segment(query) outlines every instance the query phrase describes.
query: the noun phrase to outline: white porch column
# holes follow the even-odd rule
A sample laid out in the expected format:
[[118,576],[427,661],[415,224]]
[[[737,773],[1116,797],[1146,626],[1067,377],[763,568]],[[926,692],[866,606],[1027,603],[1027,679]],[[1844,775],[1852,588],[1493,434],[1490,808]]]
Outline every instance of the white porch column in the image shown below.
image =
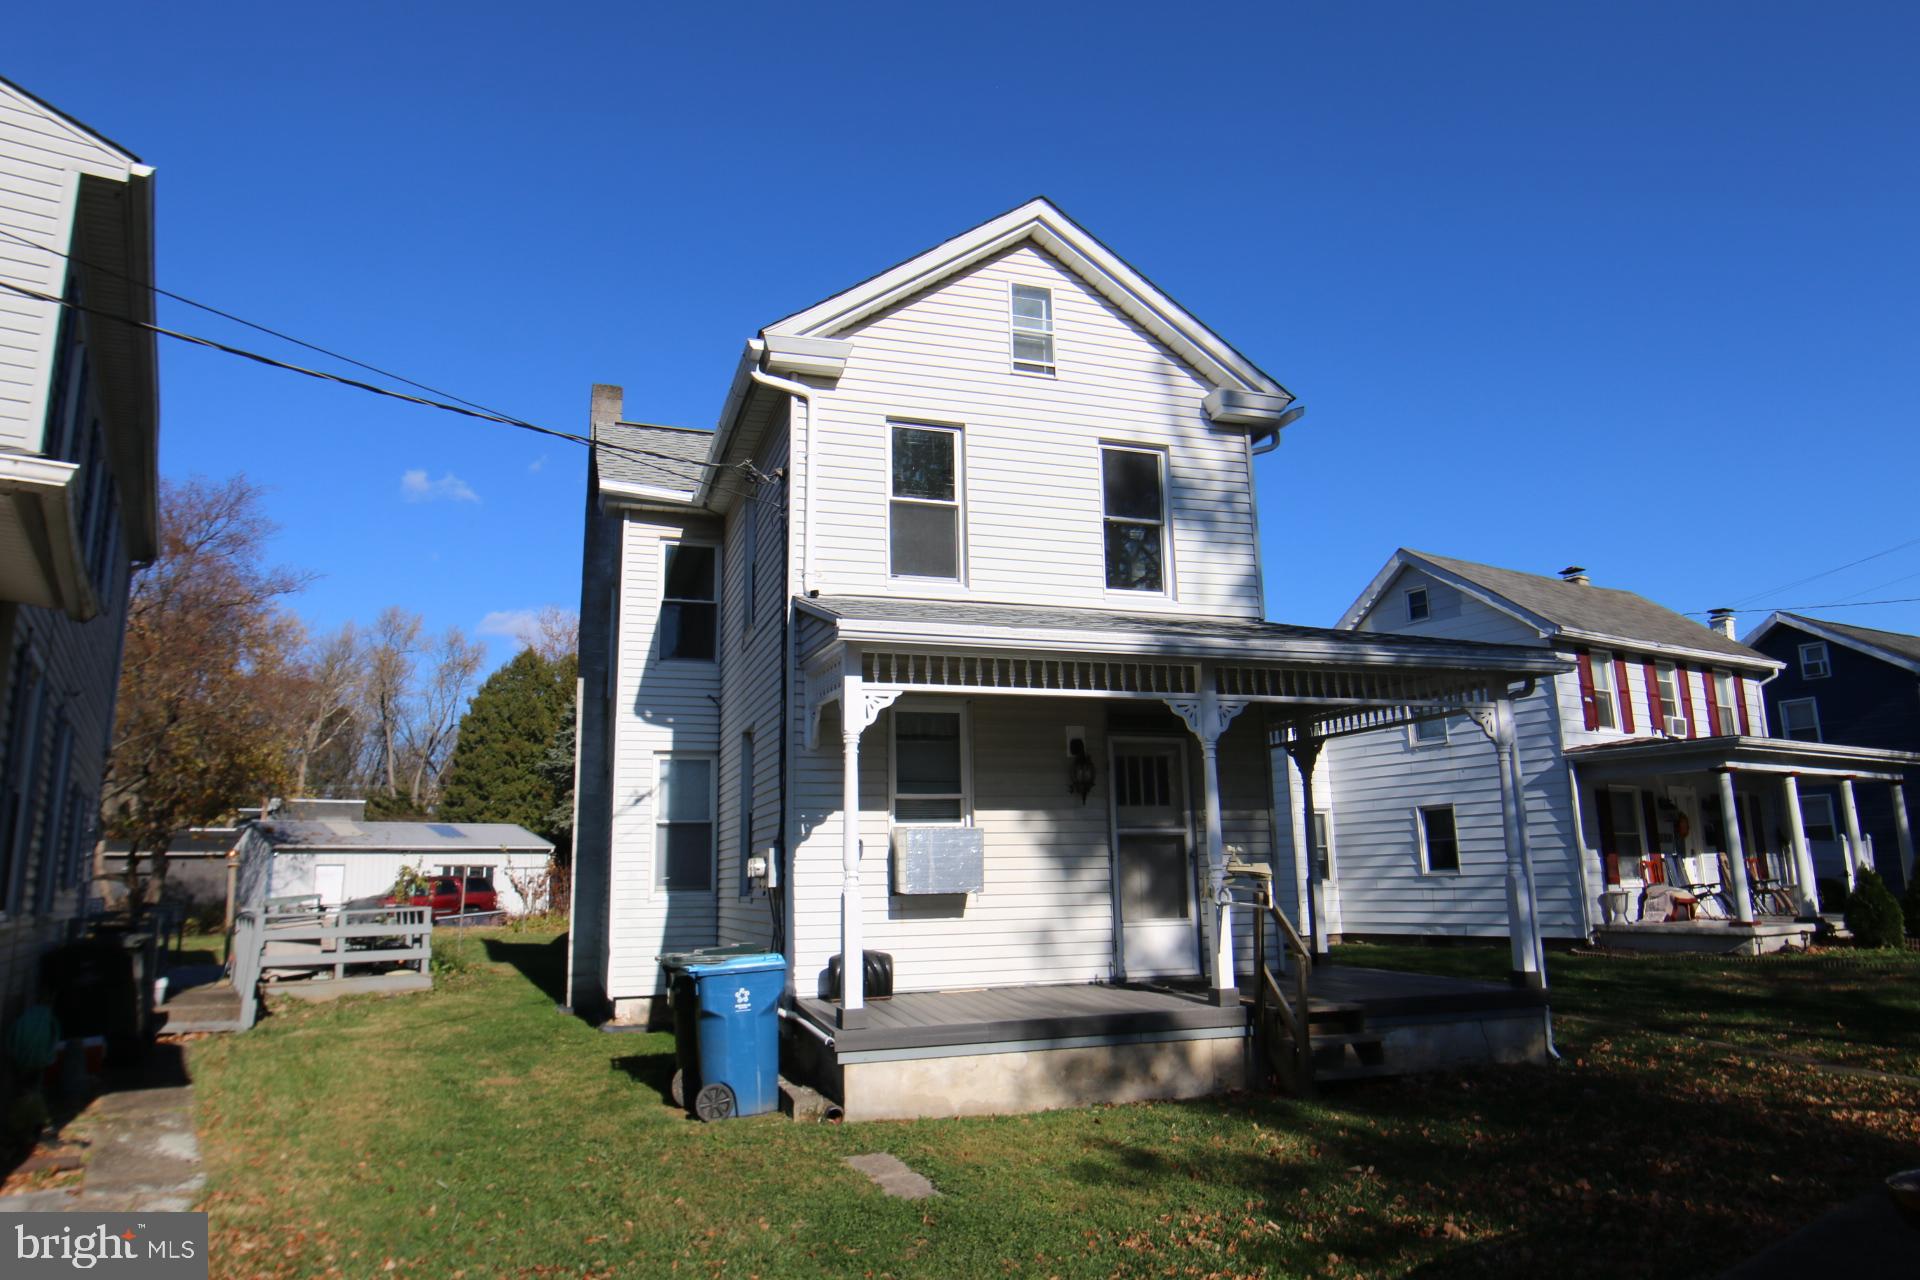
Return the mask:
[[1849,893],[1855,888],[1858,870],[1865,866],[1865,849],[1861,833],[1852,777],[1842,778],[1839,787],[1842,804],[1847,846],[1845,861]]
[[1226,858],[1219,783],[1218,742],[1233,718],[1249,704],[1243,699],[1219,699],[1211,667],[1203,663],[1198,673],[1199,697],[1187,699],[1166,699],[1167,704],[1184,720],[1200,742],[1202,753],[1209,893],[1214,911],[1213,948],[1208,974],[1214,1001],[1222,1006],[1239,1002],[1232,931],[1232,900],[1226,884]]
[[1743,841],[1739,825],[1732,769],[1716,769],[1722,820],[1734,900],[1735,918],[1739,923],[1753,923],[1753,909]]
[[1294,763],[1301,777],[1300,808],[1302,823],[1301,856],[1298,861],[1303,909],[1302,922],[1306,941],[1316,959],[1326,958],[1330,951],[1328,932],[1324,915],[1325,887],[1320,877],[1313,847],[1313,826],[1317,808],[1314,790],[1314,775],[1321,748],[1321,741],[1307,737],[1307,730],[1302,728],[1295,743],[1288,748],[1289,757]]
[[1782,791],[1788,823],[1796,884],[1801,910],[1809,916],[1817,916],[1820,909],[1815,871],[1805,833],[1798,784],[1798,775],[1789,773],[1782,780]]
[[1489,735],[1495,748],[1506,856],[1506,878],[1512,970],[1517,980],[1537,989],[1546,986],[1519,770],[1515,745],[1516,737],[1510,699],[1502,698],[1495,702],[1490,715],[1491,727]]
[[1904,791],[1904,780],[1896,780],[1889,783],[1898,848],[1904,883],[1911,885],[1914,872],[1915,848]]
[[842,836],[843,876],[840,909],[840,936],[842,964],[841,1004],[837,1014],[838,1025],[848,1029],[865,1026],[863,934],[862,930],[859,748],[861,735],[899,695],[898,690],[876,691],[864,687],[858,653],[849,653],[844,660],[840,691],[843,753]]

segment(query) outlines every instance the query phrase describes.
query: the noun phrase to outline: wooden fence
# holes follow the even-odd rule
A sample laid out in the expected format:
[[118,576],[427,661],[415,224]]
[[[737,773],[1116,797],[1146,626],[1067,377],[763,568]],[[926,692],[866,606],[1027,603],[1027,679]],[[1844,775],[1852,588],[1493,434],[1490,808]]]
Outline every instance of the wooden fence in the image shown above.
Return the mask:
[[256,1018],[256,992],[262,978],[274,972],[330,970],[333,979],[343,979],[349,966],[414,967],[422,977],[430,974],[432,924],[430,908],[385,906],[315,911],[301,905],[291,909],[242,910],[236,913],[231,955],[230,978],[241,999],[241,1030],[251,1026]]

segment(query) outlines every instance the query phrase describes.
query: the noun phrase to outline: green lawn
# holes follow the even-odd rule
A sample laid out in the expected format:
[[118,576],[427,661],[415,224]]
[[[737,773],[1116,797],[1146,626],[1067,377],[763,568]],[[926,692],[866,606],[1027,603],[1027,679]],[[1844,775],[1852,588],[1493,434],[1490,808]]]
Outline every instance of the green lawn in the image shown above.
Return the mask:
[[[1832,1075],[1701,1045],[1698,1034],[1563,1027],[1560,1065],[1354,1085],[1307,1103],[1261,1096],[1103,1108],[1026,1117],[824,1127],[768,1117],[703,1127],[665,1103],[673,1046],[666,1035],[604,1035],[553,1010],[562,957],[554,935],[491,930],[455,944],[468,960],[427,995],[284,1007],[246,1036],[198,1041],[192,1048],[217,1276],[980,1276],[1245,1275],[1618,1277],[1711,1274],[1920,1157],[1920,1091],[1894,1079]],[[840,1158],[888,1150],[934,1180],[942,1197],[918,1204],[886,1198]],[[1595,977],[1588,1000],[1603,1010],[1609,983]],[[1422,955],[1465,966],[1464,951]],[[1717,1008],[1701,1026],[1724,1037]]]

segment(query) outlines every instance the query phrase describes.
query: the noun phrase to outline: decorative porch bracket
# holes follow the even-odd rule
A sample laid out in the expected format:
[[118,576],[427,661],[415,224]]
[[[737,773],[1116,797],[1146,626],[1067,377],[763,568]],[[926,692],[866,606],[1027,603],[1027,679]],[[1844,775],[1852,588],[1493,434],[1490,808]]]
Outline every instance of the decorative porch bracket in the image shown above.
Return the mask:
[[1220,698],[1211,667],[1202,664],[1199,697],[1165,697],[1165,704],[1184,721],[1200,742],[1202,752],[1210,899],[1214,909],[1213,952],[1209,975],[1214,1001],[1222,1006],[1239,1002],[1232,930],[1232,897],[1228,885],[1218,763],[1218,742],[1234,719],[1251,704],[1252,698]]

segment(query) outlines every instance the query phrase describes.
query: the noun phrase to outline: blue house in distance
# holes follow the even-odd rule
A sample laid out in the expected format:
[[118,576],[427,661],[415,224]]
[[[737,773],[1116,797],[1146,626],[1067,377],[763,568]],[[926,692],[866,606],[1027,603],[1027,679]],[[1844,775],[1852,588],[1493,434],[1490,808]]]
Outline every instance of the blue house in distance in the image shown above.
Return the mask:
[[[1910,751],[1920,750],[1920,637],[1775,611],[1746,638],[1745,644],[1787,665],[1764,689],[1770,721],[1779,737]],[[1861,834],[1870,842],[1873,865],[1898,893],[1914,873],[1900,855],[1899,827],[1904,819],[1888,787],[1862,788],[1856,798]],[[1805,824],[1820,876],[1838,878],[1847,874],[1840,842],[1845,833],[1841,787],[1808,785],[1803,800]],[[1920,796],[1920,780],[1909,777],[1903,789],[1908,815]]]

